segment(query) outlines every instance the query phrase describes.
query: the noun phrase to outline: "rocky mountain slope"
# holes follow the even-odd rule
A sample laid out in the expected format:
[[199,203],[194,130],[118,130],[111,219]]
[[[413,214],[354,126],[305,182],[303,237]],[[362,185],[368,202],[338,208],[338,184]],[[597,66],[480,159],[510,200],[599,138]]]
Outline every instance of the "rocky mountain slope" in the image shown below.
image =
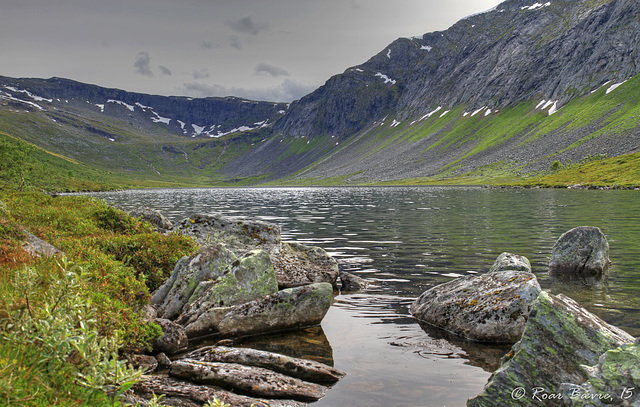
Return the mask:
[[203,184],[240,183],[347,184],[490,175],[494,173],[529,174],[547,170],[553,162],[566,163],[639,151],[640,107],[640,2],[633,0],[557,0],[541,3],[530,0],[508,0],[490,11],[465,18],[447,30],[416,37],[398,39],[369,60],[329,79],[322,87],[290,105],[228,98],[195,99],[141,95],[54,78],[48,80],[0,78],[0,130],[91,165],[158,180]]

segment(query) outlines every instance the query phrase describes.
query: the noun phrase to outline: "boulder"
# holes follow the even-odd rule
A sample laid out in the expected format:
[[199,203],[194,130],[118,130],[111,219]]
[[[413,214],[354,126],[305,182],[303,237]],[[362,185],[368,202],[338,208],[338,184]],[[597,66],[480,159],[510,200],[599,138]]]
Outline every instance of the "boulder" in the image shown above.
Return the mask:
[[181,315],[176,321],[186,327],[188,337],[200,336],[215,332],[217,326],[221,319],[232,307],[276,293],[278,289],[278,285],[272,264],[269,256],[265,251],[257,249],[246,253],[240,258],[227,267],[221,276],[214,280],[200,282],[189,303],[184,306]]
[[583,365],[593,366],[598,363],[600,355],[609,350],[633,342],[634,338],[625,332],[608,324],[583,308],[572,299],[563,295],[553,296],[545,292],[541,292],[530,315],[521,340],[515,344],[503,360],[501,367],[493,373],[481,394],[468,401],[467,407],[518,406],[540,405],[551,406],[563,406],[563,383],[580,385],[590,378]]
[[341,291],[346,292],[351,292],[360,291],[366,289],[370,284],[364,279],[360,277],[350,273],[341,271],[339,275],[341,284]]
[[323,249],[319,247],[308,246],[293,242],[283,243],[278,251],[271,252],[280,288],[288,288],[317,283],[326,282],[331,284],[337,288],[337,280],[339,275],[338,262]]
[[473,341],[495,343],[514,343],[520,339],[534,302],[541,290],[536,278],[533,274],[521,271],[506,270],[477,276],[467,276],[433,287],[422,294],[410,307],[411,314],[417,319]]
[[154,341],[152,345],[154,353],[174,354],[186,350],[188,345],[188,339],[184,328],[170,320],[160,318],[153,321],[154,322],[161,326],[163,332],[162,336]]
[[192,256],[186,256],[179,260],[171,276],[154,294],[151,299],[151,304],[155,306],[160,317],[167,319],[174,319],[178,317],[186,305],[198,298],[199,294],[205,291],[210,284],[225,274],[225,270],[237,260],[236,255],[223,244],[210,244],[202,248]]
[[333,297],[333,289],[331,284],[325,283],[318,283],[311,285],[286,289],[265,297],[236,307],[226,314],[218,326],[218,331],[225,335],[240,336],[260,333],[280,331],[320,324],[332,303]]
[[161,214],[160,212],[145,206],[142,206],[129,212],[129,216],[140,219],[149,223],[154,227],[161,233],[166,232],[172,229],[173,225],[171,221]]
[[23,250],[29,253],[33,258],[46,257],[52,257],[56,256],[60,257],[64,257],[65,253],[61,251],[54,246],[23,229],[22,230],[26,236],[26,240],[23,246]]
[[589,279],[602,277],[609,267],[611,263],[609,257],[609,245],[605,236],[599,228],[595,227],[586,227],[584,226],[575,228],[563,234],[553,246],[549,266],[552,277],[571,280],[576,279]]
[[281,230],[279,226],[267,222],[226,217],[219,214],[197,214],[175,225],[173,230],[193,237],[201,244],[222,243],[238,257],[246,252],[258,248],[268,252],[273,263],[280,288],[287,288],[322,282],[328,282],[335,286],[338,275],[338,266],[336,261],[321,248],[307,246],[296,243],[284,243],[281,239]]
[[503,271],[508,270],[521,271],[529,273],[532,273],[530,261],[526,257],[505,252],[499,255],[490,269],[489,272]]

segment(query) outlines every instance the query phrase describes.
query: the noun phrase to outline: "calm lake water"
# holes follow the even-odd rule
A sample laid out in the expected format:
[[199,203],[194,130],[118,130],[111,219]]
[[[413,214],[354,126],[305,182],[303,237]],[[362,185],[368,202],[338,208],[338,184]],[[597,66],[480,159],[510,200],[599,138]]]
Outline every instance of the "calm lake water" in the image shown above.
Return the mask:
[[[196,213],[222,213],[230,216],[260,219],[281,225],[284,240],[321,246],[338,259],[341,268],[374,282],[376,286],[364,293],[338,295],[320,328],[313,328],[292,335],[257,338],[247,345],[328,361],[347,372],[347,376],[332,388],[324,399],[312,405],[319,407],[363,406],[464,406],[467,399],[479,393],[504,352],[505,348],[469,344],[428,327],[422,327],[408,314],[408,305],[427,288],[463,275],[486,272],[500,253],[507,251],[528,257],[543,288],[555,293],[565,293],[599,316],[636,336],[640,335],[640,196],[637,191],[599,191],[548,189],[531,190],[448,187],[354,187],[350,188],[247,188],[139,190],[93,194],[128,211],[143,205],[159,210],[174,222]],[[608,277],[600,287],[587,287],[575,284],[553,284],[548,277],[547,265],[553,244],[562,233],[576,226],[599,226],[609,240],[613,264]]]

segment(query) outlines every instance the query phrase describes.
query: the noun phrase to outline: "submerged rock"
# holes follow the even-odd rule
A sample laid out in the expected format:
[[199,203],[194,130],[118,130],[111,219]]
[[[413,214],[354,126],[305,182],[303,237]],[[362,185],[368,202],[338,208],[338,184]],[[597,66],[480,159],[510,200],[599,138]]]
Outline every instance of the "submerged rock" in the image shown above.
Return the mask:
[[493,272],[509,270],[520,271],[531,273],[532,271],[530,261],[526,257],[505,252],[499,255],[490,269],[489,272]]
[[331,306],[333,298],[333,287],[327,283],[318,283],[310,285],[282,290],[274,294],[246,303],[235,308],[226,314],[218,326],[219,332],[226,335],[238,336],[279,331],[316,325],[320,323]]
[[605,274],[611,263],[609,256],[609,245],[605,236],[599,228],[582,226],[575,228],[563,234],[553,246],[549,266],[552,277],[570,280],[600,278]]
[[417,319],[473,341],[496,343],[514,343],[520,339],[533,304],[541,289],[534,274],[518,271],[508,270],[484,274],[480,276],[467,276],[433,287],[422,294],[410,307],[410,312]]
[[521,340],[514,345],[504,360],[500,368],[493,373],[481,394],[467,402],[468,407],[490,407],[542,405],[549,406],[564,406],[562,398],[563,384],[571,384],[580,385],[590,378],[583,365],[593,366],[598,362],[600,355],[609,350],[625,344],[633,343],[634,338],[620,329],[610,325],[581,307],[574,300],[561,294],[556,297],[543,291],[539,296],[531,313]]
[[370,284],[364,279],[356,275],[346,272],[340,272],[341,291],[346,292],[351,292],[360,291],[366,289]]

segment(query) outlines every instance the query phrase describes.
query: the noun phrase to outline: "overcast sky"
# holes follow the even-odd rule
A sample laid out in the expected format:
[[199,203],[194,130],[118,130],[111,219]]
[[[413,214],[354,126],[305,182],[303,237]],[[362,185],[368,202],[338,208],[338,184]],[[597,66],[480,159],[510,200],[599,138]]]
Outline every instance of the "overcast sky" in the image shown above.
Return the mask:
[[0,76],[49,78],[55,76],[129,91],[163,95],[208,96],[237,96],[257,100],[290,102],[303,96],[320,86],[330,77],[367,60],[397,38],[418,36],[428,32],[444,30],[463,17],[490,9],[502,1],[492,0],[183,0],[0,0]]

